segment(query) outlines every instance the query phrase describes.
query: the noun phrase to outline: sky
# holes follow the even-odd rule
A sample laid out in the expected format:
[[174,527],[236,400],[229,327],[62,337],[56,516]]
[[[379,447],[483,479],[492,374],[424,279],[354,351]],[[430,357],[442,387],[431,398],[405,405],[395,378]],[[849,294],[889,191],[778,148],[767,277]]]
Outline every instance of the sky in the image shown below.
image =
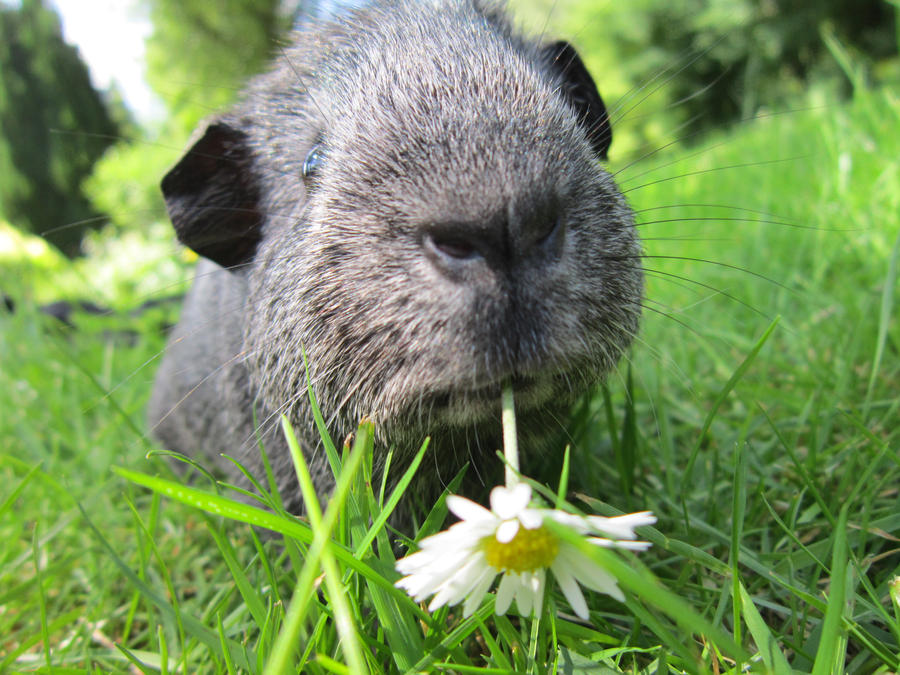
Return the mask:
[[136,3],[131,0],[49,0],[48,4],[54,6],[61,16],[64,38],[79,49],[82,59],[88,64],[95,87],[102,90],[108,89],[112,82],[116,82],[128,105],[139,121],[146,123],[163,116],[163,105],[154,95],[145,81],[143,60],[144,50],[144,40],[152,28],[148,18],[137,9]]

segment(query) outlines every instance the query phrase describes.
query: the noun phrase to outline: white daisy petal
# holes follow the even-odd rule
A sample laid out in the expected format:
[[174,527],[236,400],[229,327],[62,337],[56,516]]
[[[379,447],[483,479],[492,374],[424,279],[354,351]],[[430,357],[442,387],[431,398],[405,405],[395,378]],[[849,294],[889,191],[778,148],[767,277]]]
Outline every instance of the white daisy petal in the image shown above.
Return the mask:
[[453,583],[457,587],[460,594],[460,599],[469,595],[482,583],[485,573],[496,577],[496,572],[486,561],[482,554],[460,570]]
[[395,583],[395,586],[406,590],[409,595],[417,599],[423,591],[435,588],[440,584],[434,582],[434,577],[422,575],[411,574],[402,578]]
[[635,534],[634,529],[641,526],[654,524],[657,520],[650,511],[644,511],[611,518],[606,518],[598,516],[591,516],[587,518],[592,528],[611,537],[619,539],[635,539],[637,535]]
[[460,522],[445,531],[431,536],[419,542],[420,551],[428,552],[437,550],[442,551],[453,550],[453,551],[465,549],[471,547],[473,539],[473,532],[478,528],[467,522]]
[[443,578],[451,575],[475,553],[469,549],[454,551],[446,551],[443,556],[438,552],[421,551],[412,555],[409,559],[402,558],[403,565],[397,564],[396,569],[402,574],[436,578]]
[[458,572],[459,567],[448,570],[441,570],[440,573],[414,573],[400,580],[397,584],[406,589],[409,594],[419,601],[423,600],[429,595],[444,587],[451,582]]
[[565,558],[558,558],[551,568],[552,571],[565,597],[575,614],[584,620],[589,619],[589,612],[582,592]]
[[448,546],[443,549],[444,555],[436,559],[431,551],[420,551],[398,561],[395,569],[404,574],[409,574],[423,568],[427,568],[430,574],[434,574],[444,568],[453,568],[459,565],[471,553],[468,548],[455,548]]
[[447,604],[451,604],[454,599],[454,590],[451,585],[452,577],[436,584],[415,599],[424,600],[430,594],[434,594],[431,601],[428,606],[428,610],[432,612]]
[[482,506],[466,498],[456,495],[449,495],[446,500],[446,505],[451,512],[463,521],[476,522],[484,520],[496,520],[496,516]]
[[615,581],[613,581],[609,589],[603,591],[603,592],[619,602],[624,603],[626,598],[621,590]]
[[574,550],[567,558],[578,581],[583,585],[593,590],[607,594],[621,602],[624,601],[624,595],[618,587],[616,580],[612,575],[579,552]]
[[497,592],[497,596],[495,602],[495,613],[499,615],[504,615],[509,608],[515,595],[516,587],[516,582],[514,575],[507,573],[502,576]]
[[514,519],[503,521],[496,530],[496,538],[498,542],[504,543],[508,543],[514,539],[519,529],[519,520]]
[[505,520],[516,517],[519,512],[526,508],[531,498],[531,487],[524,483],[519,483],[513,487],[509,488],[500,486],[493,488],[490,494],[490,499],[491,509],[496,516],[503,520]]
[[480,573],[486,565],[482,559],[474,558],[464,565],[449,579],[439,589],[429,606],[429,611],[433,611],[445,604],[454,605],[463,600],[471,589],[476,585],[480,578]]
[[497,574],[497,571],[485,564],[485,568],[482,574],[466,597],[463,609],[463,616],[467,618],[473,614],[479,607],[483,598]]
[[516,582],[516,605],[520,616],[526,617],[531,615],[534,601],[534,594],[530,580],[530,575],[525,573],[514,575],[517,577]]
[[449,593],[442,593],[438,592],[432,599],[427,608],[429,612],[433,612],[439,609],[448,603],[449,599]]
[[532,582],[532,587],[534,594],[534,614],[539,616],[542,612],[543,604],[544,591],[546,579],[546,572],[545,568],[540,568],[535,572],[533,573]]
[[560,511],[555,510],[548,513],[552,519],[558,523],[576,531],[580,534],[585,534],[589,532],[591,528],[586,518]]
[[527,529],[536,529],[542,525],[543,521],[543,515],[538,509],[529,509],[525,508],[518,515],[519,522]]
[[610,548],[618,548],[637,551],[643,551],[648,549],[653,545],[649,542],[643,541],[621,540],[614,540],[602,538],[596,538],[590,537],[585,539],[590,543],[603,547]]
[[468,540],[467,533],[474,525],[471,521],[459,521],[446,530],[427,537],[419,542],[419,547],[423,549],[433,546],[438,546],[450,541],[457,540],[464,542]]

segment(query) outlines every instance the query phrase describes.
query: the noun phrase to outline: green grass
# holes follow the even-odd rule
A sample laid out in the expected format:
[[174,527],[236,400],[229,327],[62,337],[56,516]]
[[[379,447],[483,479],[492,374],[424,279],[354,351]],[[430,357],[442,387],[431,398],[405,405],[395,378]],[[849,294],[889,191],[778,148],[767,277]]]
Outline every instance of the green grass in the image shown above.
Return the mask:
[[[655,546],[638,556],[597,552],[597,561],[618,574],[627,602],[590,595],[591,626],[569,620],[563,595],[553,592],[539,622],[493,616],[491,599],[469,619],[445,608],[431,616],[393,587],[394,534],[382,527],[393,497],[371,482],[370,438],[363,424],[355,448],[336,448],[331,456],[341,486],[312,527],[280,512],[274,495],[267,510],[229,501],[231,493],[199,476],[186,488],[159,459],[146,459],[143,413],[162,339],[154,320],[92,319],[72,333],[48,328],[25,299],[16,315],[0,316],[0,643],[0,671],[279,672],[278,662],[309,673],[442,671],[463,673],[736,672],[742,668],[779,673],[892,673],[900,668],[900,621],[888,585],[900,571],[900,358],[900,329],[894,311],[900,231],[900,102],[888,92],[860,93],[852,104],[768,117],[708,141],[700,148],[667,151],[622,170],[619,178],[638,212],[648,257],[648,305],[640,342],[580,417],[581,438],[572,452],[568,499],[582,510],[605,514],[650,508],[660,519],[645,535]],[[2,287],[20,298],[27,297],[27,279],[6,269]],[[276,531],[282,538],[262,541],[248,522]],[[440,529],[445,511],[439,504],[424,531]]]

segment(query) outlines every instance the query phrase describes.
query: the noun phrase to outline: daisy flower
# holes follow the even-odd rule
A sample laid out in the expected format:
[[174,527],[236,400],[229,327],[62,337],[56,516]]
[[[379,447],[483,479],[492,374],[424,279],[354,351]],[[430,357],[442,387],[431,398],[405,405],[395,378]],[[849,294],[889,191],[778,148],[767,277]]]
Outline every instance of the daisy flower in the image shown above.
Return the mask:
[[497,591],[495,610],[498,615],[505,614],[514,599],[521,615],[539,614],[542,606],[547,570],[551,571],[574,612],[583,619],[588,619],[588,610],[580,585],[607,594],[620,601],[625,599],[614,577],[571,544],[559,538],[545,523],[548,518],[586,537],[587,541],[599,546],[644,550],[651,544],[636,540],[635,527],[656,523],[656,518],[647,511],[611,518],[574,515],[557,510],[530,507],[532,492],[527,484],[519,483],[510,487],[495,487],[490,494],[490,510],[460,496],[448,496],[448,509],[462,520],[446,530],[421,541],[419,551],[398,561],[396,567],[403,576],[396,584],[419,602],[433,595],[428,611],[463,602],[463,614],[468,617],[476,610],[498,574],[502,575]]

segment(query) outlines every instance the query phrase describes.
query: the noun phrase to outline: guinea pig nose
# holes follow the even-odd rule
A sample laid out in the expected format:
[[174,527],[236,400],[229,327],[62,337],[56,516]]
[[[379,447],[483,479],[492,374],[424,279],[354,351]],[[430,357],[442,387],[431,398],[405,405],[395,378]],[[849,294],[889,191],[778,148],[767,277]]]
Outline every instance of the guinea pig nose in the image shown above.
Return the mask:
[[566,235],[565,218],[552,204],[537,204],[525,211],[520,210],[519,213],[510,213],[510,240],[514,257],[531,262],[551,262],[560,255]]
[[444,271],[454,271],[469,267],[477,262],[495,258],[502,254],[503,240],[503,233],[496,228],[481,224],[460,222],[446,222],[442,223],[433,223],[423,228],[423,246],[430,260]]
[[439,236],[430,235],[428,243],[440,254],[449,258],[460,260],[464,260],[472,258],[478,255],[477,249],[473,243],[464,239],[450,236],[437,235]]
[[556,217],[551,219],[543,221],[535,228],[535,247],[539,248],[546,252],[556,253],[560,247],[565,236],[565,228],[561,217]]
[[496,271],[512,271],[519,266],[553,262],[560,253],[565,236],[565,226],[558,213],[531,212],[525,217],[517,218],[511,213],[506,216],[468,221],[431,223],[423,227],[422,245],[429,259],[443,272],[455,276],[464,272],[467,276],[483,265]]

